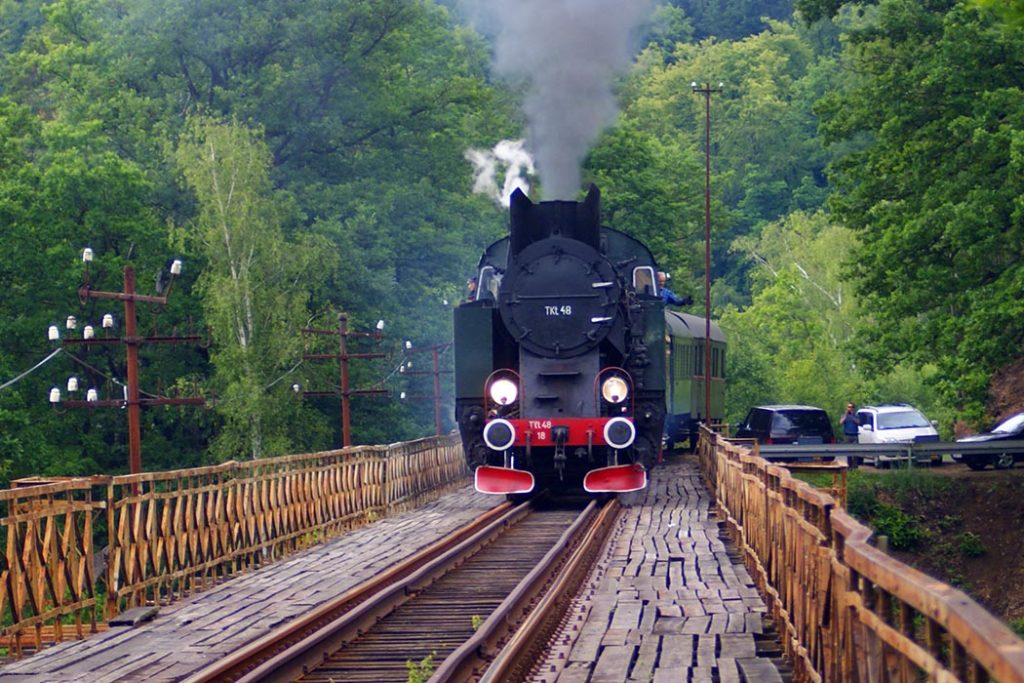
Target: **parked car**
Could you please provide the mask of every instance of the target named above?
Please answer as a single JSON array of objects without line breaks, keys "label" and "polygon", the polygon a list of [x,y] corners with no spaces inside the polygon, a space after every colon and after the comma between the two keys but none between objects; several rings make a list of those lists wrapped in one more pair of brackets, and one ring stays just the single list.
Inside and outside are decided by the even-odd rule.
[{"label": "parked car", "polygon": [[[934,422],[927,419],[920,411],[908,404],[884,404],[876,406],[864,406],[856,412],[859,423],[858,443],[867,444],[938,442],[939,438]],[[874,455],[868,456],[876,467],[905,458],[893,455]],[[915,462],[922,464],[941,464],[941,454],[930,455],[923,454],[915,456]]]},{"label": "parked car", "polygon": [[816,407],[800,405],[767,405],[752,408],[742,422],[737,427],[736,438],[755,438],[762,444],[818,444],[835,442],[832,424],[825,410]]},{"label": "parked car", "polygon": [[[989,431],[957,439],[957,442],[971,443],[1014,440],[1024,440],[1024,413],[1017,413],[999,423]],[[1024,460],[1024,452],[1008,452],[1006,453],[980,454],[962,453],[959,458],[973,470],[981,470],[990,464],[997,469],[1004,469],[1012,467],[1014,462]]]}]

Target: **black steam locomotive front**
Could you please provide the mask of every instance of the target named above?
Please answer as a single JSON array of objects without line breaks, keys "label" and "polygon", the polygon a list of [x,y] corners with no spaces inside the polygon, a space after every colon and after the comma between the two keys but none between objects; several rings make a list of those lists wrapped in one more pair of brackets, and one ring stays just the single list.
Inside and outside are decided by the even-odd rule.
[{"label": "black steam locomotive front", "polygon": [[593,187],[584,202],[557,201],[534,204],[521,191],[512,194],[510,236],[491,246],[481,260],[476,298],[455,310],[457,416],[468,462],[475,469],[477,488],[487,492],[518,493],[533,489],[538,478],[543,485],[563,489],[581,486],[588,491],[631,491],[646,485],[646,470],[657,457],[664,417],[664,389],[658,365],[664,359],[663,303],[653,293],[654,264],[649,251],[634,239],[600,225],[598,190]]}]

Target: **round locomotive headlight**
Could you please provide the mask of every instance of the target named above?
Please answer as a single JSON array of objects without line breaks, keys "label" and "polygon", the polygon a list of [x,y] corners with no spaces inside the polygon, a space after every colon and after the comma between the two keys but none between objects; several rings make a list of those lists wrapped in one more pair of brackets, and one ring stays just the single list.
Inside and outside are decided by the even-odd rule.
[{"label": "round locomotive headlight", "polygon": [[503,451],[511,447],[515,439],[515,428],[509,421],[502,419],[497,419],[489,421],[483,430],[483,438],[486,445],[490,448],[497,451]]},{"label": "round locomotive headlight", "polygon": [[605,380],[602,385],[601,392],[605,401],[616,404],[625,401],[629,393],[628,384],[622,377],[614,376]]},{"label": "round locomotive headlight", "polygon": [[494,402],[500,405],[510,405],[516,401],[518,394],[518,388],[516,384],[513,380],[506,378],[498,378],[489,386],[489,395]]},{"label": "round locomotive headlight", "polygon": [[633,443],[636,435],[635,427],[630,421],[622,417],[617,417],[610,420],[605,424],[603,432],[605,442],[610,446],[617,449],[621,449],[626,448]]}]

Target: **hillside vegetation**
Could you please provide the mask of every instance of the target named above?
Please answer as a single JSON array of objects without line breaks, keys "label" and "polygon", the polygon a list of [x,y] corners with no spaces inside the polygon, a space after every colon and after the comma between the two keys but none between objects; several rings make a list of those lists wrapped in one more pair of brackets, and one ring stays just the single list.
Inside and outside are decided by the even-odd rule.
[{"label": "hillside vegetation", "polygon": [[[189,318],[210,344],[143,349],[142,389],[150,394],[197,391],[211,398],[211,409],[163,408],[143,411],[143,457],[146,470],[333,447],[341,441],[336,398],[302,398],[298,390],[337,387],[337,365],[302,360],[303,352],[333,353],[332,338],[303,336],[302,327],[332,328],[343,310],[352,329],[367,331],[384,319],[385,341],[357,349],[393,351],[389,359],[352,361],[352,388],[388,388],[392,397],[353,400],[354,441],[393,442],[432,432],[431,401],[397,399],[430,393],[430,378],[398,372],[405,340],[420,348],[450,340],[450,313],[483,247],[503,234],[506,217],[493,198],[473,193],[474,171],[465,154],[529,136],[523,84],[498,77],[489,35],[467,2],[422,0],[270,2],[118,0],[0,0],[0,222],[5,250],[0,260],[0,385],[10,381],[50,354],[45,331],[70,315],[94,323],[118,307],[78,303],[83,246],[96,252],[88,277],[95,288],[118,290],[123,266],[133,265],[145,293],[172,256],[185,262],[165,311],[140,311],[143,334],[186,330]],[[728,418],[735,421],[755,402],[817,403],[835,415],[845,402],[907,401],[919,405],[949,436],[957,422],[971,429],[1020,406],[990,390],[993,377],[1006,377],[1024,341],[1024,22],[1020,2],[884,0],[865,2],[790,0],[675,0],[661,3],[642,28],[632,68],[614,82],[620,113],[582,161],[583,180],[602,189],[604,222],[645,240],[672,278],[675,291],[703,302],[704,98],[691,92],[691,82],[723,83],[711,101],[713,308],[730,338]],[[122,395],[123,353],[117,347],[59,354],[38,370],[0,389],[0,478],[125,471],[125,412],[114,409],[53,411],[45,397],[73,374],[108,398]]]}]

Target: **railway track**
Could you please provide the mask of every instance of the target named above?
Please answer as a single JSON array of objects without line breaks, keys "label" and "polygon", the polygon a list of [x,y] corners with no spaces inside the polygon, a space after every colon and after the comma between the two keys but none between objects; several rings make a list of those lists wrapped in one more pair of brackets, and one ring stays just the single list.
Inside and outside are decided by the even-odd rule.
[{"label": "railway track", "polygon": [[[548,508],[536,502],[504,506],[411,558],[368,586],[359,587],[308,616],[261,639],[188,678],[189,683],[216,681],[364,681],[405,683],[410,677],[408,662],[434,672],[434,680],[509,680],[512,675],[523,676],[557,622],[612,524],[618,505],[612,500],[602,507],[592,501],[584,511]],[[484,674],[492,662],[496,673]]]}]

